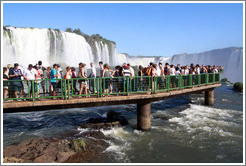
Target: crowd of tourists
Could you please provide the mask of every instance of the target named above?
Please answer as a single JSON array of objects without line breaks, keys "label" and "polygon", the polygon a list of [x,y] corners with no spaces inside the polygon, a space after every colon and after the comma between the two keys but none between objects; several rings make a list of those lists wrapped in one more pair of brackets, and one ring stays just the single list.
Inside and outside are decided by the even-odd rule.
[{"label": "crowd of tourists", "polygon": [[[221,70],[223,70],[223,66],[209,66],[211,65],[203,66],[190,64],[190,66],[182,66],[178,64],[177,66],[167,64],[166,62],[164,66],[161,62],[159,64],[155,64],[151,62],[148,66],[144,67],[140,65],[136,71],[130,64],[125,63],[121,66],[119,65],[114,67],[114,69],[110,68],[109,64],[104,64],[100,60],[99,65],[99,72],[98,74],[93,62],[90,63],[90,73],[86,76],[86,64],[82,62],[78,64],[78,71],[76,71],[75,67],[66,67],[66,71],[64,72],[59,64],[55,64],[51,67],[47,67],[47,68],[42,65],[42,61],[39,61],[36,65],[29,64],[25,70],[21,68],[18,63],[15,63],[13,68],[11,64],[8,64],[7,67],[3,67],[3,93],[4,99],[9,98],[25,98],[29,94],[30,96],[34,95],[36,96],[40,95],[40,91],[42,88],[42,93],[45,97],[47,91],[49,95],[55,97],[52,99],[58,99],[56,97],[63,87],[64,82],[61,83],[62,79],[71,80],[71,78],[84,78],[82,79],[74,79],[70,82],[73,86],[70,85],[66,90],[69,94],[72,87],[73,88],[73,92],[78,95],[79,99],[83,95],[90,97],[87,94],[93,93],[97,91],[96,84],[93,78],[99,77],[104,78],[109,78],[102,82],[103,86],[105,94],[109,94],[117,90],[118,92],[123,91],[123,87],[122,82],[124,81],[123,78],[129,77],[140,76],[140,82],[143,80],[141,77],[146,76],[150,76],[154,77],[158,76],[177,75],[201,74],[210,73],[217,73]],[[28,91],[24,92],[24,83],[28,86]],[[112,78],[116,78],[118,79],[114,82],[114,86],[112,86]],[[48,86],[46,85],[48,80]],[[25,82],[22,80],[27,80]],[[77,90],[77,85],[79,87]],[[45,89],[48,87],[50,89]]]}]

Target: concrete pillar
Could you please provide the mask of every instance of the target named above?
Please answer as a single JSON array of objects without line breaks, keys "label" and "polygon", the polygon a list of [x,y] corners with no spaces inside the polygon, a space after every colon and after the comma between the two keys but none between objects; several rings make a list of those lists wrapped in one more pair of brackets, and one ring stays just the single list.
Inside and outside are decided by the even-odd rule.
[{"label": "concrete pillar", "polygon": [[142,103],[137,103],[137,129],[145,131],[147,131],[151,129],[151,103],[149,102],[140,102]]},{"label": "concrete pillar", "polygon": [[209,89],[211,90],[206,90],[205,93],[205,105],[213,105],[214,103],[214,89]]}]

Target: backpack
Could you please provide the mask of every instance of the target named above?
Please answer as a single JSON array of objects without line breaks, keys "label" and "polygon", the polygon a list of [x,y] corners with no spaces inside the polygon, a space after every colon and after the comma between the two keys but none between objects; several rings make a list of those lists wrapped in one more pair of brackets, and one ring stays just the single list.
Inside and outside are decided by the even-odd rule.
[{"label": "backpack", "polygon": [[151,76],[152,72],[151,67],[148,67],[146,71],[146,75],[149,76]]}]

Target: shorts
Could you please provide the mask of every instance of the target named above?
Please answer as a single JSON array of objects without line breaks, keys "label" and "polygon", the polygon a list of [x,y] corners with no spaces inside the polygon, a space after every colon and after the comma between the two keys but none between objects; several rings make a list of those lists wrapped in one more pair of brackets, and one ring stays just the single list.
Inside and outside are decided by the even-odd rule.
[{"label": "shorts", "polygon": [[110,79],[105,79],[105,89],[109,89],[110,81],[111,83]]},{"label": "shorts", "polygon": [[21,81],[11,81],[10,84],[10,90],[17,91],[23,90],[23,88],[24,90],[23,85]]},{"label": "shorts", "polygon": [[51,82],[51,83],[53,87],[53,91],[57,91],[57,83],[55,82]]},{"label": "shorts", "polygon": [[44,87],[45,86],[45,82],[47,81],[43,80],[41,82],[41,87]]},{"label": "shorts", "polygon": [[3,86],[4,91],[5,90],[8,90],[9,89],[8,86]]},{"label": "shorts", "polygon": [[[37,92],[37,86],[35,82],[34,83],[34,92]],[[33,86],[31,82],[30,81],[31,86],[30,91],[31,94],[32,92],[33,88],[32,90]]]},{"label": "shorts", "polygon": [[[57,84],[56,87],[57,88],[61,88],[61,81],[59,79],[58,83],[55,84]],[[55,88],[54,90],[56,91]],[[53,84],[52,83],[52,85],[53,85]]]}]

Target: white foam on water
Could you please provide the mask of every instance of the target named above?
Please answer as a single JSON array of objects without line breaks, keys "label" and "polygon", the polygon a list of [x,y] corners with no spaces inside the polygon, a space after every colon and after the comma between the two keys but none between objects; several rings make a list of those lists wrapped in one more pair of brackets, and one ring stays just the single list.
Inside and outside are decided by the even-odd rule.
[{"label": "white foam on water", "polygon": [[123,128],[121,127],[115,127],[109,130],[99,130],[106,136],[111,137],[117,140],[116,142],[114,141],[109,141],[110,145],[105,151],[106,152],[113,152],[115,156],[115,159],[121,162],[124,161],[124,162],[128,162],[130,161],[127,156],[127,150],[128,152],[131,148],[131,144],[129,140],[132,134]]},{"label": "white foam on water", "polygon": [[222,101],[227,102],[232,102],[230,100],[226,99],[222,99]]},{"label": "white foam on water", "polygon": [[197,105],[190,104],[190,108],[185,109],[184,111],[180,112],[181,117],[175,117],[171,119],[169,119],[169,122],[177,125],[177,127],[182,127],[179,129],[184,130],[188,133],[204,132],[206,133],[218,135],[225,137],[238,137],[238,136],[227,130],[230,128],[239,128],[240,124],[230,121],[230,120],[234,118],[234,116],[238,114],[242,114],[242,112],[232,110],[218,109],[216,108]]},{"label": "white foam on water", "polygon": [[80,134],[90,131],[94,131],[92,129],[86,128],[82,128],[78,127],[77,130],[81,132],[78,134]]}]

